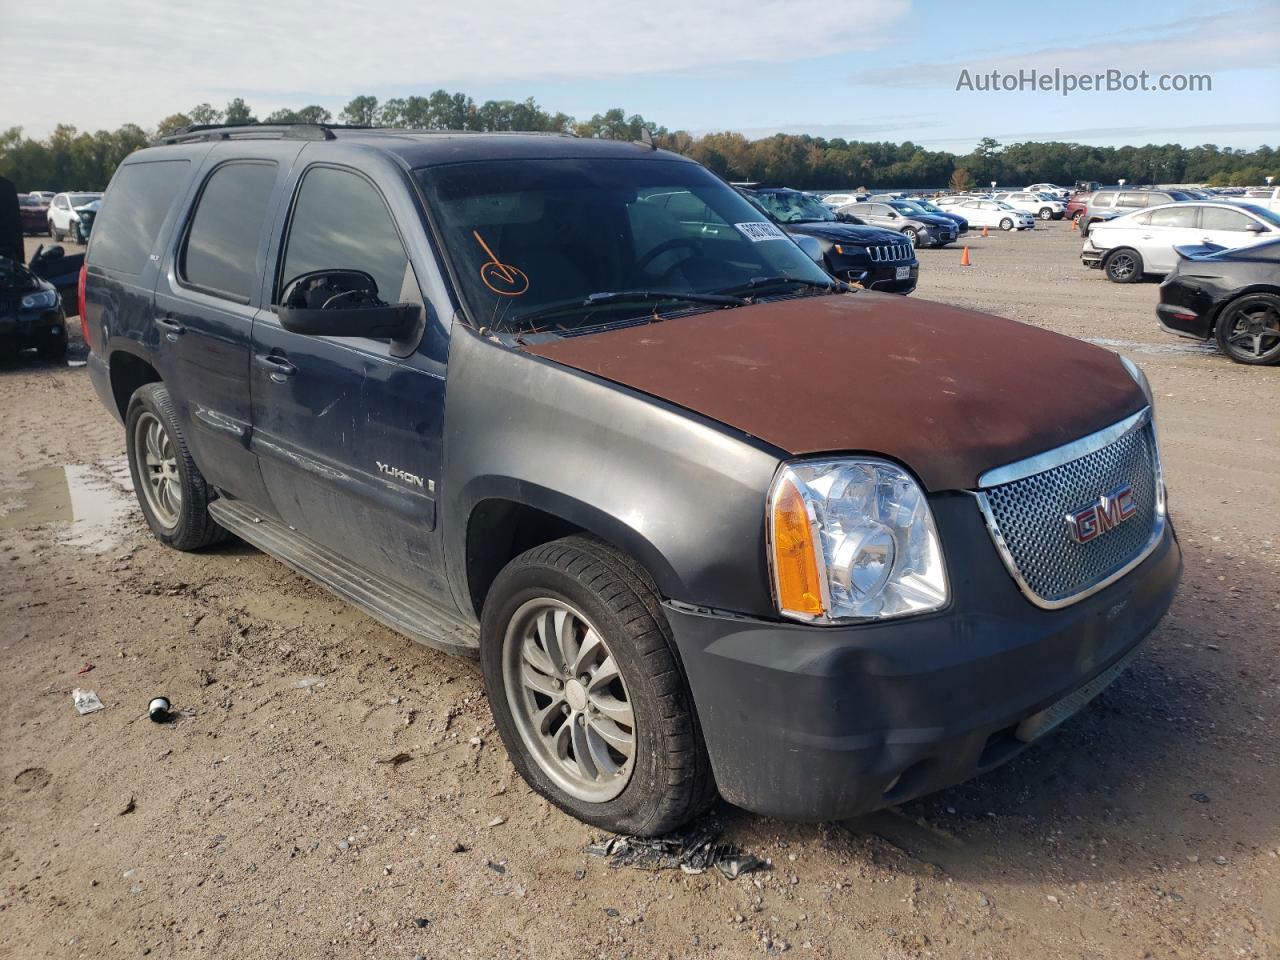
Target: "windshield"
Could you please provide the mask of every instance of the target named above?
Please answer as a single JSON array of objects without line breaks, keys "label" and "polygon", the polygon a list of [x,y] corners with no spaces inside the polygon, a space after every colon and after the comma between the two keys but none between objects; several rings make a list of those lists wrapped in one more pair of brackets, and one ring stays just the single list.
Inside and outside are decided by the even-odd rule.
[{"label": "windshield", "polygon": [[19,291],[23,292],[36,289],[39,285],[35,276],[23,265],[0,255],[0,290]]},{"label": "windshield", "polygon": [[1239,203],[1238,206],[1268,223],[1276,226],[1280,226],[1280,215],[1269,209],[1256,204],[1244,203]]},{"label": "windshield", "polygon": [[[681,298],[736,292],[758,278],[777,278],[777,293],[813,286],[830,287],[834,281],[784,233],[749,202],[701,166],[681,160],[575,159],[464,162],[415,170],[437,220],[455,274],[476,322],[512,332],[591,325],[687,306]],[[631,292],[635,296],[600,297]]]},{"label": "windshield", "polygon": [[102,195],[98,193],[76,193],[72,194],[68,194],[68,199],[73,207],[83,205],[100,199]]},{"label": "windshield", "polygon": [[40,207],[45,206],[44,201],[39,197],[23,195],[19,197],[19,202],[20,206],[35,207]]},{"label": "windshield", "polygon": [[806,194],[796,191],[759,192],[756,196],[764,208],[777,220],[784,223],[823,222],[837,221],[838,217],[830,208]]},{"label": "windshield", "polygon": [[929,201],[921,200],[908,201],[912,203],[921,210],[928,213],[939,214],[944,212],[939,207]]},{"label": "windshield", "polygon": [[895,210],[907,214],[917,214],[929,212],[920,205],[912,201],[895,201],[890,204]]}]

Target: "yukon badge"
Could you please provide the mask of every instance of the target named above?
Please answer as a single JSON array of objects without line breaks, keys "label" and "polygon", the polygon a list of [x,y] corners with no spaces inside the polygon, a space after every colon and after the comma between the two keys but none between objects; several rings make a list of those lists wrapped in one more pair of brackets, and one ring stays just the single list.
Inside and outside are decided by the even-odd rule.
[{"label": "yukon badge", "polygon": [[1137,511],[1132,485],[1126,484],[1100,497],[1093,503],[1067,514],[1065,518],[1071,538],[1079,544],[1088,543],[1132,517]]},{"label": "yukon badge", "polygon": [[391,478],[399,480],[412,486],[434,490],[434,481],[425,481],[422,477],[397,467],[375,460],[379,472]]}]

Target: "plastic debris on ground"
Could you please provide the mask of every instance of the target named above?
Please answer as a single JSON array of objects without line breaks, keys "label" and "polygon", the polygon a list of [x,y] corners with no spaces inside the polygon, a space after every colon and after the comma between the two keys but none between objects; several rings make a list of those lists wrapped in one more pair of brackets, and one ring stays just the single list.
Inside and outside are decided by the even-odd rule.
[{"label": "plastic debris on ground", "polygon": [[104,705],[94,691],[76,688],[72,692],[74,705],[80,715],[86,715],[104,709]]},{"label": "plastic debris on ground", "polygon": [[608,859],[612,868],[629,867],[648,870],[677,869],[689,874],[700,874],[713,867],[729,879],[770,867],[767,862],[728,843],[719,843],[720,829],[715,825],[702,825],[656,838],[617,836],[588,845],[584,850],[587,854]]}]

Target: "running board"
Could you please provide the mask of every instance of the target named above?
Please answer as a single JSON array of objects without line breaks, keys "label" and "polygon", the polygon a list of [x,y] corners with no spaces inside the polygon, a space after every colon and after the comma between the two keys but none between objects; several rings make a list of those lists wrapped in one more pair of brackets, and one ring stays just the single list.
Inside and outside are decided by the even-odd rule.
[{"label": "running board", "polygon": [[363,610],[387,626],[423,644],[450,654],[477,657],[479,652],[478,633],[475,626],[428,599],[362,569],[282,523],[262,516],[242,502],[220,498],[208,504],[208,512],[216,522],[237,536]]}]

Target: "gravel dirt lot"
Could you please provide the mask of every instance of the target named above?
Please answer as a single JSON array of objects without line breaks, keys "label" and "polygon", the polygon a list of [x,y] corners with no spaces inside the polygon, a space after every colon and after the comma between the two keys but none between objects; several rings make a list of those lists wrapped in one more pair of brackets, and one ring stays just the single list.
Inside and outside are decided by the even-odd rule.
[{"label": "gravel dirt lot", "polygon": [[[1158,329],[1155,283],[1119,287],[1080,266],[1076,233],[1057,223],[1024,235],[972,239],[973,266],[961,269],[959,248],[922,251],[920,298],[963,304],[1107,345],[1138,361],[1154,382],[1173,511],[1187,559],[1177,603],[1128,673],[1080,715],[1003,769],[939,794],[855,821],[808,826],[761,819],[721,805],[712,813],[728,841],[771,861],[771,869],[738,878],[613,867],[583,851],[596,834],[535,797],[513,773],[494,732],[476,667],[417,646],[242,543],[191,556],[154,543],[127,497],[123,431],[95,398],[83,367],[41,364],[32,355],[0,361],[0,738],[0,957],[453,958],[705,958],[788,954],[818,958],[1280,958],[1280,766],[1277,743],[1280,535],[1280,368],[1248,369]],[[153,725],[144,714],[150,697],[164,694],[181,714],[175,724]],[[71,704],[73,687],[95,689],[107,708],[81,717]]]}]

